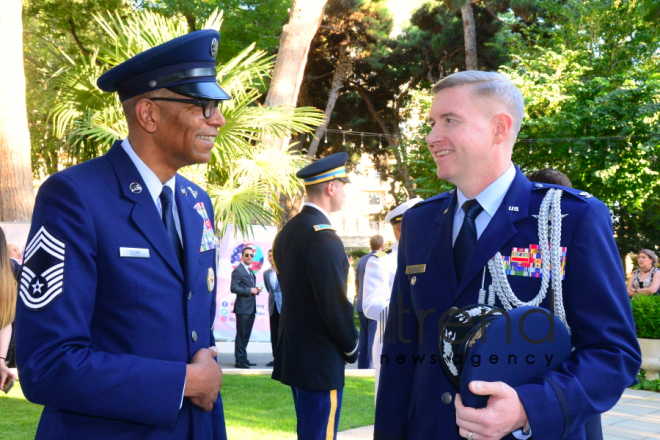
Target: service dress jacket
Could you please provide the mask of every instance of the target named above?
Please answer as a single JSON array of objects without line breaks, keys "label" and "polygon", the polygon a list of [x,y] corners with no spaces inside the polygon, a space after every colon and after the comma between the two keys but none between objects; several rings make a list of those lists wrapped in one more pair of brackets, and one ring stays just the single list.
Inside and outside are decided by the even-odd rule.
[{"label": "service dress jacket", "polygon": [[215,345],[212,330],[215,313],[215,242],[213,234],[213,209],[208,195],[199,187],[177,174],[175,197],[182,232],[183,265],[178,261],[157,208],[135,165],[117,141],[105,155],[54,174],[45,181],[37,195],[22,274],[16,322],[17,360],[23,392],[29,401],[45,406],[35,438],[52,439],[226,439],[221,395],[210,412],[205,412],[183,396],[187,364],[198,350]]},{"label": "service dress jacket", "polygon": [[[532,184],[517,168],[515,177],[498,210],[478,240],[473,257],[461,282],[457,283],[452,242],[452,229],[457,200],[455,191],[444,193],[419,203],[405,213],[403,218],[396,273],[384,339],[383,356],[389,356],[389,363],[382,364],[376,408],[375,439],[459,439],[455,418],[454,398],[457,392],[442,373],[438,351],[439,319],[451,308],[477,304],[484,266],[499,251],[504,259],[510,258],[514,248],[527,249],[539,244],[537,215],[542,201],[549,188],[562,188],[561,209],[562,215],[561,246],[566,248],[563,287],[563,300],[574,350],[568,360],[529,383],[515,388],[529,418],[534,440],[585,439],[585,423],[614,406],[625,389],[633,382],[642,361],[625,284],[624,273],[614,239],[610,211],[603,202],[580,190],[544,184]],[[533,276],[507,275],[511,288],[521,301],[531,301],[538,293],[543,279]],[[549,294],[540,305],[550,311]],[[485,289],[491,284],[490,273],[486,270]],[[503,307],[497,299],[496,306]]]},{"label": "service dress jacket", "polygon": [[341,240],[330,226],[329,221],[321,211],[309,206],[304,206],[300,213],[287,222],[275,238],[273,246],[273,255],[282,292],[282,301],[277,352],[272,378],[286,385],[314,390],[336,390],[344,387],[345,362],[354,363],[357,359],[358,334],[355,327],[353,307],[346,294],[348,269],[349,264]]}]

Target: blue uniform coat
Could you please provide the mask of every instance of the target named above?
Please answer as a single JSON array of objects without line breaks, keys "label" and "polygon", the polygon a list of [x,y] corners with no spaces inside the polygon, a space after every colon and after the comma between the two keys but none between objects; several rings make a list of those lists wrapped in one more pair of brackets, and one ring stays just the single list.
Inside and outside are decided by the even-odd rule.
[{"label": "blue uniform coat", "polygon": [[[210,413],[206,413],[185,398],[180,409],[187,364],[198,350],[214,345],[212,326],[215,313],[215,248],[202,247],[203,238],[208,242],[213,220],[212,202],[204,191],[180,175],[176,176],[175,198],[180,219],[184,253],[183,268],[179,263],[151,195],[136,168],[118,141],[106,155],[54,174],[40,188],[36,201],[29,242],[43,226],[52,237],[65,244],[62,292],[43,308],[29,309],[20,299],[17,311],[17,357],[23,391],[29,400],[45,406],[37,434],[38,439],[226,439],[221,396]],[[120,258],[121,247],[147,249],[149,258]],[[41,256],[24,265],[36,269]]]},{"label": "blue uniform coat", "polygon": [[[403,219],[397,270],[391,300],[383,354],[389,356],[389,363],[382,365],[376,410],[375,438],[420,440],[460,438],[455,420],[454,389],[443,375],[438,354],[439,320],[448,309],[477,303],[484,266],[499,250],[503,256],[510,256],[513,247],[526,248],[539,243],[537,216],[542,199],[551,185],[534,185],[517,170],[515,178],[498,210],[478,240],[474,256],[460,284],[457,280],[453,257],[452,234],[453,219],[456,207],[456,194],[444,193],[419,204],[407,211]],[[577,190],[561,187],[564,191],[561,202],[561,212],[568,215],[562,221],[561,247],[567,247],[563,300],[575,350],[570,358],[556,369],[516,389],[530,421],[534,439],[584,439],[584,424],[598,414],[610,409],[634,379],[641,362],[619,254],[615,244],[609,210],[602,202]],[[540,290],[541,278],[507,275],[512,290],[523,301],[530,301]],[[426,264],[425,272],[405,275],[407,266]],[[486,270],[486,289],[492,279]],[[549,309],[548,296],[540,306]],[[450,393],[452,399],[441,399],[444,393]]]}]

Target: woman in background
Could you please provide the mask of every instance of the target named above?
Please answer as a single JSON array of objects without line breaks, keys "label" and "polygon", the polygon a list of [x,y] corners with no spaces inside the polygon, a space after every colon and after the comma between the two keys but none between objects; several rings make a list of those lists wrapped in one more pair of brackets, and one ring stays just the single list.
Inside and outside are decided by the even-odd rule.
[{"label": "woman in background", "polygon": [[6,239],[4,233],[0,227],[0,390],[4,391],[9,382],[10,378],[15,379],[17,378],[9,369],[6,364],[8,351],[12,333],[12,323],[15,316],[17,285],[12,272]]},{"label": "woman in background", "polygon": [[628,283],[628,293],[630,298],[638,294],[649,295],[655,295],[660,287],[660,274],[656,275],[659,271],[657,267],[657,255],[653,251],[646,249],[639,251],[637,259],[639,268],[635,269]]}]

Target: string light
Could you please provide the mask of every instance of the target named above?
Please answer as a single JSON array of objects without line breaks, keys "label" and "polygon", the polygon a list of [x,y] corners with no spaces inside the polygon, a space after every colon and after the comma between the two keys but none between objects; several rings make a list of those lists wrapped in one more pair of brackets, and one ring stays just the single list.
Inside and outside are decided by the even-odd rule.
[{"label": "string light", "polygon": [[361,149],[365,148],[364,147],[364,134],[361,134]]}]

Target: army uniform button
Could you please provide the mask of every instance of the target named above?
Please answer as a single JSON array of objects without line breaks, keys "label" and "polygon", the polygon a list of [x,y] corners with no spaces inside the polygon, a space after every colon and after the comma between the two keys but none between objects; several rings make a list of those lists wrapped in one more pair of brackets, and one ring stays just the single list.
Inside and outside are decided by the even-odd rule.
[{"label": "army uniform button", "polygon": [[196,342],[198,337],[196,331],[193,331],[191,336],[193,341]]},{"label": "army uniform button", "polygon": [[189,292],[188,296],[188,300],[191,300],[192,298],[192,293],[193,295],[192,291],[190,292]]},{"label": "army uniform button", "polygon": [[544,186],[543,184],[537,183],[534,185],[538,188],[543,188]]},{"label": "army uniform button", "polygon": [[413,285],[413,287],[416,283],[416,276],[413,276],[411,280],[411,285]]},{"label": "army uniform button", "polygon": [[441,398],[443,403],[448,404],[450,404],[452,401],[452,395],[448,392],[446,392],[442,394]]}]

